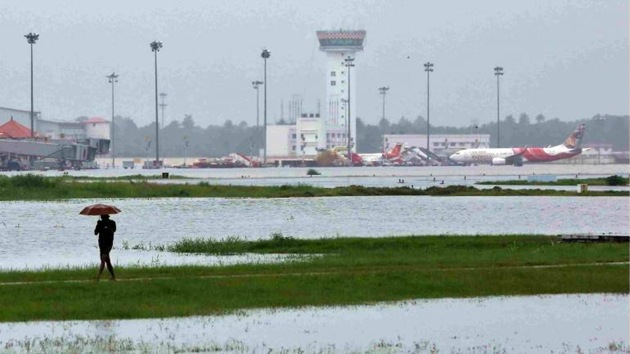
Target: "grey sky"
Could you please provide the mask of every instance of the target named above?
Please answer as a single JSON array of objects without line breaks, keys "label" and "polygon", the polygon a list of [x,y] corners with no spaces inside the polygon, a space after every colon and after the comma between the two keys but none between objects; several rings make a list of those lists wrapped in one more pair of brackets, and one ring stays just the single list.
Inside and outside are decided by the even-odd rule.
[{"label": "grey sky", "polygon": [[166,122],[191,113],[198,125],[221,124],[227,119],[255,124],[255,94],[250,81],[262,78],[261,48],[272,51],[268,64],[269,121],[279,118],[281,98],[286,105],[292,93],[303,95],[305,111],[316,112],[318,99],[325,99],[325,54],[319,51],[315,31],[322,29],[366,29],[365,50],[356,57],[357,115],[369,123],[376,123],[381,115],[381,101],[377,88],[386,85],[391,88],[387,97],[387,115],[390,120],[426,114],[426,75],[421,64],[429,60],[436,65],[431,77],[431,122],[437,125],[465,126],[476,120],[480,123],[496,120],[496,80],[492,69],[499,64],[506,72],[501,79],[501,115],[526,113],[569,120],[601,114],[628,114],[628,2],[620,0],[594,1],[581,0],[371,1],[312,0],[274,1],[235,0],[215,1],[62,1],[8,0],[0,3],[0,44],[0,106],[29,110],[30,106],[29,47],[23,35],[32,31],[41,34],[35,49],[35,107],[45,119],[67,120],[82,116],[111,116],[111,88],[105,76],[114,71],[120,75],[116,90],[116,114],[132,117],[141,126],[155,120],[153,58],[149,43],[158,39],[165,44],[158,56],[160,91],[167,93]]}]

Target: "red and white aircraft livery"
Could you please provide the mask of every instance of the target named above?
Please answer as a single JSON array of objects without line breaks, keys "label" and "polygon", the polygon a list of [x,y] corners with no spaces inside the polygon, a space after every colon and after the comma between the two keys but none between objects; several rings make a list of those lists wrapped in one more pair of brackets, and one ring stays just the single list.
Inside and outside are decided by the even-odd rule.
[{"label": "red and white aircraft livery", "polygon": [[523,162],[545,162],[569,158],[578,155],[587,150],[581,148],[581,144],[585,128],[585,124],[580,124],[568,138],[562,144],[545,148],[537,147],[492,148],[480,149],[467,149],[459,151],[449,157],[451,160],[468,164],[473,163],[489,163],[493,165],[512,165],[521,166]]},{"label": "red and white aircraft livery", "polygon": [[[402,143],[397,143],[392,149],[384,153],[366,154],[359,154],[358,159],[361,163],[366,164],[381,163],[385,161],[392,162],[400,162],[401,156],[403,145]],[[355,158],[353,155],[353,163],[355,162]]]}]

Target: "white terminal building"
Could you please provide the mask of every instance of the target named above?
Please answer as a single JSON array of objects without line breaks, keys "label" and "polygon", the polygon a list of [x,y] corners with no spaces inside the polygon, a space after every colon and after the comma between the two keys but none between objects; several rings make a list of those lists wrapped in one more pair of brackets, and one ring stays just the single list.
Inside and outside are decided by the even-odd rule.
[{"label": "white terminal building", "polygon": [[[35,111],[33,115],[33,123],[35,135],[41,138],[47,138],[53,140],[58,140],[77,141],[87,139],[94,139],[109,140],[111,129],[110,122],[103,118],[95,117],[72,121],[55,121],[42,119],[40,112]],[[0,125],[12,120],[30,129],[31,120],[30,119],[30,111],[11,108],[0,107]]]},{"label": "white terminal building", "polygon": [[284,125],[267,125],[267,153],[271,159],[278,158],[312,158],[316,156],[319,150],[348,145],[348,122],[350,126],[350,142],[352,151],[356,151],[356,70],[355,66],[346,66],[348,57],[355,58],[356,53],[363,50],[364,40],[367,32],[363,30],[339,30],[335,31],[317,31],[317,37],[319,41],[320,50],[326,53],[326,69],[325,84],[326,89],[325,108],[323,114],[305,114],[300,112],[294,124]]},{"label": "white terminal building", "polygon": [[[438,155],[448,155],[463,149],[482,148],[490,148],[490,134],[431,134],[429,137],[429,150]],[[389,150],[397,144],[404,144],[405,147],[419,147],[426,148],[427,144],[427,134],[384,134],[384,144],[385,150]]]}]

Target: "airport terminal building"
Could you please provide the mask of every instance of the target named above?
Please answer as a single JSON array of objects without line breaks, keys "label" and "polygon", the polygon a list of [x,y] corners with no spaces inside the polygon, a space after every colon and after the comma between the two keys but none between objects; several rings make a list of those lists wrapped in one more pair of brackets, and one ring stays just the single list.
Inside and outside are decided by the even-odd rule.
[{"label": "airport terminal building", "polygon": [[[490,134],[430,134],[428,143],[429,145],[428,150],[438,155],[444,156],[449,155],[459,150],[477,148],[490,148]],[[390,149],[398,143],[402,143],[406,147],[427,147],[427,134],[384,134],[384,146],[386,151]]]}]

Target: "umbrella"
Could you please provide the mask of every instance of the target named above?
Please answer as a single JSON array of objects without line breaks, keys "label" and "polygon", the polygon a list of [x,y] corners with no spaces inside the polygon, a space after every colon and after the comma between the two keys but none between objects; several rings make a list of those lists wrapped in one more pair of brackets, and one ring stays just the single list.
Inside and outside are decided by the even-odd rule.
[{"label": "umbrella", "polygon": [[120,212],[121,212],[121,210],[114,206],[102,204],[95,204],[85,207],[80,213],[80,214],[85,215],[103,215],[116,214]]}]

